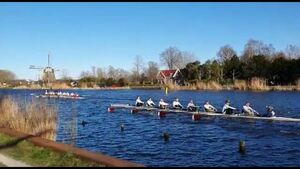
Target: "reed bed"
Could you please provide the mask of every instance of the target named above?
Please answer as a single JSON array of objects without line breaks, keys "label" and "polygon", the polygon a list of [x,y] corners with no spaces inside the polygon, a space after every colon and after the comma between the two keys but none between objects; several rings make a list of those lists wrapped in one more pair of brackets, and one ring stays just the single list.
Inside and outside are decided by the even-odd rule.
[{"label": "reed bed", "polygon": [[277,91],[300,91],[300,78],[297,82],[296,85],[288,85],[282,86],[284,85],[272,86],[268,86],[266,82],[266,79],[255,77],[256,78],[252,78],[250,81],[242,80],[235,80],[233,84],[231,84],[221,85],[220,83],[213,81],[207,81],[209,82],[202,81],[198,81],[198,82],[193,84],[189,84],[186,86],[182,86],[172,83],[167,83],[166,86],[171,90],[241,90],[245,91],[249,90],[256,91],[268,91],[272,90]]},{"label": "reed bed", "polygon": [[248,90],[248,86],[246,81],[244,80],[235,80],[233,85],[233,89],[238,90]]},{"label": "reed bed", "polygon": [[67,83],[63,82],[64,83],[54,83],[52,86],[53,89],[69,89],[70,87]]},{"label": "reed bed", "polygon": [[58,109],[55,105],[50,105],[44,100],[39,100],[35,101],[35,100],[30,101],[25,104],[21,104],[21,103],[15,100],[10,96],[4,96],[0,101],[0,127],[5,127],[25,133],[34,135],[38,135],[43,138],[51,140],[56,141],[56,133],[57,125]]},{"label": "reed bed", "polygon": [[266,81],[266,80],[262,78],[254,77],[255,78],[251,78],[249,86],[250,91],[251,90],[261,90],[266,91],[271,89],[267,86]]}]

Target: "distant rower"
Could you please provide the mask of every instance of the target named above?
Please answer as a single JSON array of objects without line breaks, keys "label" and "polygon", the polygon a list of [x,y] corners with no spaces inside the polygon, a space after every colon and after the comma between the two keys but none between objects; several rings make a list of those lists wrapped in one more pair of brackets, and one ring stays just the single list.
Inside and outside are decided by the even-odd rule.
[{"label": "distant rower", "polygon": [[230,100],[226,100],[222,110],[223,115],[224,114],[233,114],[233,110],[236,110],[236,108],[230,106]]},{"label": "distant rower", "polygon": [[243,113],[244,113],[249,116],[260,116],[260,115],[257,111],[250,107],[250,103],[249,102],[245,102],[247,103],[243,106],[243,111],[242,109]]},{"label": "distant rower", "polygon": [[210,101],[206,101],[206,103],[204,105],[204,110],[207,112],[217,112],[217,109],[208,102]]},{"label": "distant rower", "polygon": [[139,106],[137,107],[141,106],[145,105],[144,104],[143,100],[142,102],[139,95],[136,100],[136,106]]},{"label": "distant rower", "polygon": [[159,108],[162,109],[166,109],[169,104],[163,101],[165,100],[161,99],[159,103]]},{"label": "distant rower", "polygon": [[193,100],[192,100],[188,103],[187,107],[188,111],[196,111],[197,109],[197,108],[193,102]]},{"label": "distant rower", "polygon": [[151,97],[147,100],[146,105],[150,107],[154,107],[155,105],[156,104],[152,101]]},{"label": "distant rower", "polygon": [[173,100],[173,108],[178,108],[182,109],[183,107],[179,101],[179,100],[177,97],[174,102]]}]

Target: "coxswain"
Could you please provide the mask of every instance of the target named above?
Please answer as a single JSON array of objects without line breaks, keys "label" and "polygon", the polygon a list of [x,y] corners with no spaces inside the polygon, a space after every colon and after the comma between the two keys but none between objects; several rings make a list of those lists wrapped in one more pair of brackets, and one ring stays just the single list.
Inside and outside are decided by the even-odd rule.
[{"label": "coxswain", "polygon": [[206,101],[204,105],[204,110],[207,112],[217,112],[217,109],[208,102],[210,101]]},{"label": "coxswain", "polygon": [[153,102],[151,97],[147,100],[146,105],[149,107],[154,107],[155,105],[155,103]]},{"label": "coxswain", "polygon": [[160,98],[159,107],[161,109],[166,109],[169,104],[163,101],[165,100],[161,99]]},{"label": "coxswain", "polygon": [[268,105],[267,107],[266,105],[267,114],[264,116],[271,117],[276,117],[275,114],[275,113],[272,106]]},{"label": "coxswain", "polygon": [[182,109],[183,107],[179,101],[179,100],[177,97],[173,102],[173,108],[178,109],[178,108]]},{"label": "coxswain", "polygon": [[142,102],[139,95],[136,100],[135,106],[136,105],[138,107],[145,105],[144,104],[143,100]]},{"label": "coxswain", "polygon": [[188,111],[193,111],[193,112],[197,110],[197,108],[193,102],[193,100],[190,100],[190,101],[187,106]]},{"label": "coxswain", "polygon": [[250,108],[250,104],[251,103],[247,102],[246,103],[243,107],[243,111],[242,109],[243,113],[244,113],[249,116],[260,116],[260,114],[255,110],[251,107]]},{"label": "coxswain", "polygon": [[226,100],[222,110],[223,115],[224,114],[233,114],[233,110],[238,110],[235,108],[230,106],[230,100]]}]

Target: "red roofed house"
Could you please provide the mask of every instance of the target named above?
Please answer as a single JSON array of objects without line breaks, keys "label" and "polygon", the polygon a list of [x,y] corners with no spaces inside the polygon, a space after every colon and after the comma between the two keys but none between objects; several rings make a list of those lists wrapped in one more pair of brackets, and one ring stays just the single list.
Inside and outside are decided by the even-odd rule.
[{"label": "red roofed house", "polygon": [[183,81],[182,74],[180,71],[180,69],[172,69],[168,70],[162,70],[158,72],[157,76],[157,80],[158,80],[160,84],[166,84],[172,82],[170,83],[178,84],[182,84]]}]

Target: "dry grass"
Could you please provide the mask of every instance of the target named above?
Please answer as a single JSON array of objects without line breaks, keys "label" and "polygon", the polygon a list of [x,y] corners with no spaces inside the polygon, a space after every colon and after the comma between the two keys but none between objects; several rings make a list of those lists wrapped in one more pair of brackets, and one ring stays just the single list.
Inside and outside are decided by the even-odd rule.
[{"label": "dry grass", "polygon": [[299,91],[300,90],[300,86],[298,85],[287,85],[283,86],[274,86],[268,87],[271,89],[269,90],[280,91]]},{"label": "dry grass", "polygon": [[201,82],[197,82],[196,85],[196,89],[199,90],[206,90],[207,88],[207,86],[205,82],[199,81]]},{"label": "dry grass", "polygon": [[266,85],[266,80],[262,78],[253,77],[255,78],[251,78],[250,83],[248,85],[249,89],[251,90],[266,91],[271,89]]},{"label": "dry grass", "polygon": [[233,85],[233,89],[238,90],[247,90],[248,88],[248,86],[245,80],[235,80]]},{"label": "dry grass", "polygon": [[166,84],[170,90],[222,90],[223,88],[220,84],[214,81],[209,81],[211,82],[198,82],[195,84],[190,84],[186,86],[181,86],[176,84],[170,83],[168,83]]},{"label": "dry grass", "polygon": [[197,82],[196,85],[196,89],[199,90],[222,90],[223,88],[220,84],[214,81],[210,81],[208,82]]},{"label": "dry grass", "polygon": [[25,104],[21,104],[9,96],[5,96],[7,97],[2,98],[0,102],[0,126],[10,128],[24,133],[36,135],[37,134],[44,138],[56,141],[57,116],[58,110],[56,106],[48,105],[45,100],[41,101],[32,101]]},{"label": "dry grass", "polygon": [[192,84],[188,84],[187,86],[182,86],[169,82],[165,85],[168,86],[169,91],[170,90],[196,90],[196,86]]},{"label": "dry grass", "polygon": [[223,89],[222,85],[221,85],[217,82],[213,81],[211,81],[207,83],[207,88],[211,90],[222,90]]},{"label": "dry grass", "polygon": [[296,88],[295,86],[296,90],[300,90],[300,78],[299,78],[296,83]]},{"label": "dry grass", "polygon": [[71,87],[66,83],[53,83],[52,88],[55,89],[68,89]]}]

